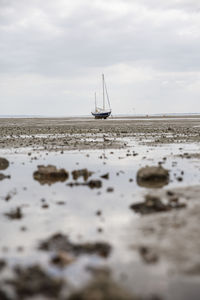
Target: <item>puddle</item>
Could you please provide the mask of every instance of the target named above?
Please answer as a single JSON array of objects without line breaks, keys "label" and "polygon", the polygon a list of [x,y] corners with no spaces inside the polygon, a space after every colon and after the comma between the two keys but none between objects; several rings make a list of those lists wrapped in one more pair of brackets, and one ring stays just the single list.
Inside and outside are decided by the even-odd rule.
[{"label": "puddle", "polygon": [[[130,249],[131,244],[137,236],[126,231],[142,217],[129,208],[131,204],[144,200],[144,196],[148,193],[149,189],[138,186],[136,176],[139,169],[148,165],[157,165],[162,161],[162,166],[170,171],[170,178],[169,183],[164,189],[200,184],[200,161],[183,159],[177,155],[187,152],[192,153],[199,152],[200,148],[199,144],[189,144],[179,145],[165,145],[154,147],[148,147],[138,144],[133,140],[126,140],[130,143],[128,149],[114,150],[69,151],[62,154],[53,152],[47,153],[33,150],[31,155],[28,155],[29,149],[19,149],[17,153],[12,150],[1,150],[0,155],[8,159],[10,163],[9,167],[4,172],[12,177],[0,182],[1,191],[0,210],[0,226],[2,234],[0,238],[1,249],[1,257],[6,259],[7,263],[11,266],[18,264],[23,265],[38,263],[48,269],[50,273],[64,276],[73,286],[78,287],[84,284],[92,275],[86,270],[88,266],[108,266],[112,271],[115,278],[124,278],[123,283],[129,290],[133,290],[140,294],[147,294],[151,293],[164,295],[168,299],[172,299],[169,295],[169,287],[172,283],[168,275],[167,262],[162,262],[149,266],[144,263],[137,252]],[[49,264],[51,254],[38,250],[38,246],[41,241],[58,232],[65,234],[73,243],[92,242],[102,241],[110,244],[113,250],[106,259],[94,254],[90,255],[86,254],[81,255],[72,263],[62,270]],[[32,177],[38,165],[55,165],[58,169],[63,168],[69,173],[69,178],[64,182],[57,182],[51,185],[42,185]],[[82,185],[72,187],[68,184],[74,182],[72,171],[86,168],[91,171],[90,180],[102,180],[102,187],[98,189]],[[11,220],[5,215],[20,206],[23,218]],[[175,299],[187,299],[183,294],[179,295],[170,288],[170,292]],[[84,183],[84,179],[80,177],[75,182]],[[108,173],[109,179],[100,177]],[[148,283],[144,289],[144,281]],[[179,279],[177,285],[181,284]],[[177,179],[181,176],[182,180]],[[157,283],[159,279],[159,287]]]}]

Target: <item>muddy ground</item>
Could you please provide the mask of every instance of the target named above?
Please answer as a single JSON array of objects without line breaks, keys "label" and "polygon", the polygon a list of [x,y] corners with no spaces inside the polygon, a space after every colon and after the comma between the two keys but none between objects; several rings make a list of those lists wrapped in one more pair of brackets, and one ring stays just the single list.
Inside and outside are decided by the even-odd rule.
[{"label": "muddy ground", "polygon": [[70,118],[0,119],[0,182],[1,188],[0,199],[0,227],[2,228],[0,238],[0,299],[11,300],[27,299],[90,300],[147,300],[152,299],[183,300],[200,298],[200,204],[199,200],[200,190],[200,117],[161,118],[123,118],[104,120],[95,120],[88,118]]},{"label": "muddy ground", "polygon": [[200,142],[200,118],[196,117],[192,118],[166,118],[131,118],[117,118],[111,118],[107,120],[100,120],[73,118],[69,119],[65,118],[22,119],[0,119],[0,148],[4,148],[13,147],[17,148],[22,147],[39,147],[48,151],[65,150],[115,148],[120,148],[126,146],[126,143],[118,140],[121,138],[133,137],[146,144],[152,144],[192,142]]}]

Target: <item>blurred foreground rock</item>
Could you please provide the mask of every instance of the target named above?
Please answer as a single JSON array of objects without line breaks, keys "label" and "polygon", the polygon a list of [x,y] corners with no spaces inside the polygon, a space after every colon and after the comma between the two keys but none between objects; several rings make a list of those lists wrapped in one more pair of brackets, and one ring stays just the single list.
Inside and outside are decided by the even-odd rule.
[{"label": "blurred foreground rock", "polygon": [[[57,299],[60,293],[63,286],[64,281],[61,279],[53,278],[48,274],[38,265],[34,265],[26,268],[25,267],[17,266],[14,269],[15,275],[14,279],[7,280],[7,283],[14,287],[17,297],[12,299],[26,299],[35,296],[42,295],[51,299]],[[42,297],[37,299],[43,299]]]},{"label": "blurred foreground rock", "polygon": [[87,181],[88,179],[92,174],[93,173],[87,170],[89,169],[82,169],[78,170],[73,170],[72,173],[73,180],[77,180],[78,178],[83,177],[84,181]]},{"label": "blurred foreground rock", "polygon": [[109,278],[106,277],[108,276],[103,276],[98,279],[94,280],[91,282],[85,287],[79,291],[73,294],[67,299],[65,300],[140,300],[143,299],[137,296],[131,295],[124,289],[119,286]]},{"label": "blurred foreground rock", "polygon": [[0,158],[0,170],[4,170],[7,169],[9,165],[9,161],[8,160],[4,158]]},{"label": "blurred foreground rock", "polygon": [[76,244],[71,242],[68,238],[68,237],[60,233],[55,234],[49,238],[41,242],[39,246],[39,249],[47,251],[51,251],[66,252],[66,254],[71,255],[77,256],[83,254],[96,254],[100,256],[105,258],[108,257],[111,251],[111,247],[108,243],[102,242],[95,242],[91,243],[89,242]]},{"label": "blurred foreground rock", "polygon": [[149,188],[158,188],[163,187],[163,186],[168,184],[169,180],[169,171],[160,166],[159,167],[155,166],[146,166],[146,167],[139,169],[139,171],[137,173],[137,181],[138,185]]},{"label": "blurred foreground rock", "polygon": [[145,214],[149,214],[159,212],[165,212],[169,211],[173,209],[178,209],[187,207],[185,203],[181,203],[179,202],[179,198],[175,197],[170,199],[170,197],[166,202],[162,201],[160,197],[153,195],[146,195],[145,200],[144,202],[135,203],[130,206],[130,208],[134,210],[136,213]]},{"label": "blurred foreground rock", "polygon": [[45,184],[49,184],[50,185],[54,183],[59,181],[63,182],[67,180],[69,176],[69,173],[64,169],[57,169],[55,166],[51,165],[46,166],[40,165],[42,166],[38,166],[38,170],[34,172],[33,176],[35,180],[39,181],[41,185]]}]

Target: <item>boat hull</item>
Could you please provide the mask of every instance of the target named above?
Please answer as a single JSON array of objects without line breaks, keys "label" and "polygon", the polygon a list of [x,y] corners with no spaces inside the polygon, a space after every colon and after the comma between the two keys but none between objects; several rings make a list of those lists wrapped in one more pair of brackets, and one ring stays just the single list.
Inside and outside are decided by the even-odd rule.
[{"label": "boat hull", "polygon": [[95,118],[96,119],[104,119],[108,118],[111,114],[111,111],[107,112],[97,113],[92,112],[92,114]]}]

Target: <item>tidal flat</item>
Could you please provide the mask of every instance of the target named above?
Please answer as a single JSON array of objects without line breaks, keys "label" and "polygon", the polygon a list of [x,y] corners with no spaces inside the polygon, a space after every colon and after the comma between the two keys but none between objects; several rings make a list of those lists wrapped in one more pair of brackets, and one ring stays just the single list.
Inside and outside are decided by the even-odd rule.
[{"label": "tidal flat", "polygon": [[0,226],[1,230],[0,241],[0,299],[54,299],[63,300],[76,299],[87,300],[158,299],[177,300],[200,299],[200,204],[199,200],[200,188],[200,117],[183,117],[177,118],[168,117],[158,118],[111,118],[107,120],[95,120],[88,118],[54,118],[0,119]]}]

